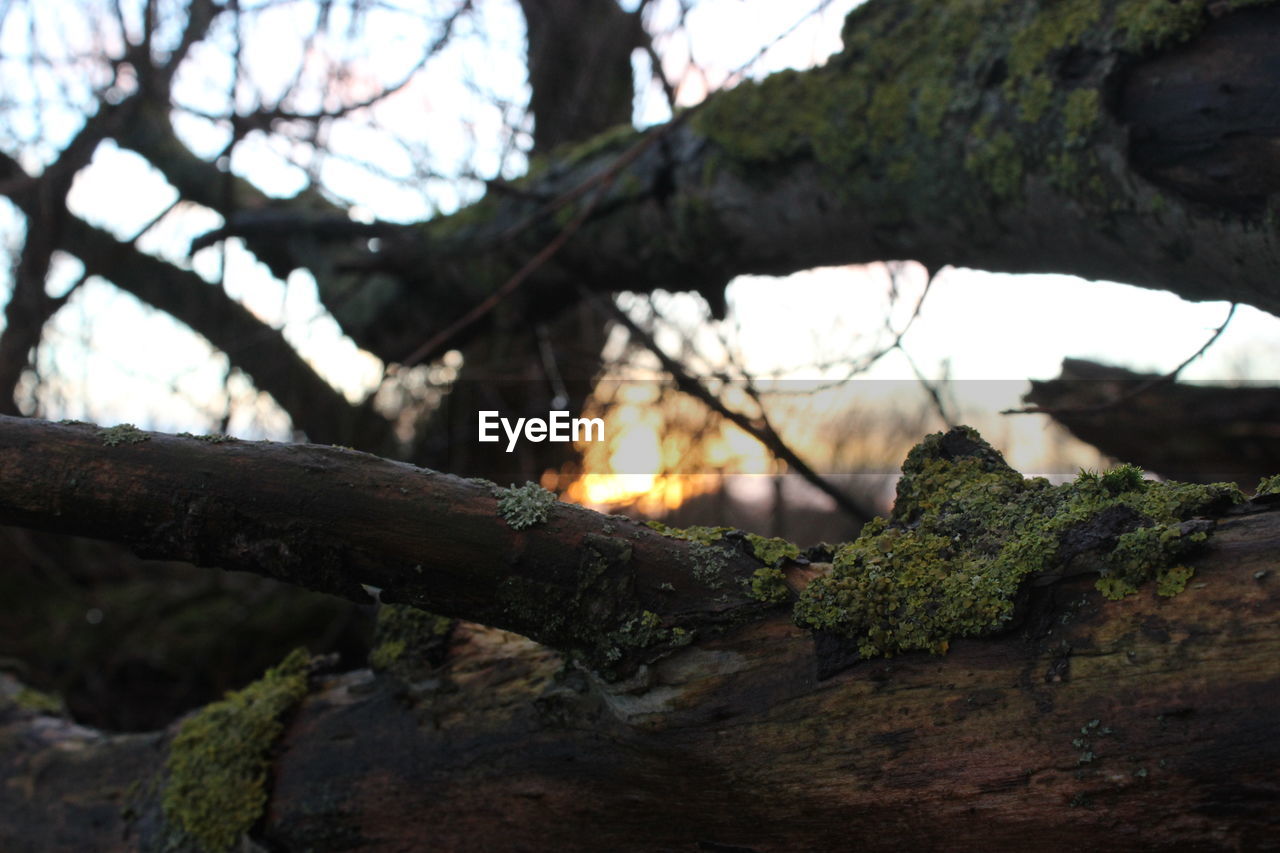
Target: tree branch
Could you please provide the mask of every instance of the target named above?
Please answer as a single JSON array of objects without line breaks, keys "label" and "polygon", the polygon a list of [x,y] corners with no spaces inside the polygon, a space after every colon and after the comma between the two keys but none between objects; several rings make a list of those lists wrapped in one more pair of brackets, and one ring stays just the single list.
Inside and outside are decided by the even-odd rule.
[{"label": "tree branch", "polygon": [[[1028,1],[987,9],[955,4],[945,12],[870,1],[847,19],[845,50],[819,69],[782,73],[711,96],[700,111],[621,171],[610,192],[570,242],[522,288],[523,308],[541,314],[577,301],[576,283],[587,280],[597,292],[674,287],[715,295],[740,274],[782,274],[817,266],[913,258],[932,270],[949,265],[1013,272],[1060,272],[1172,291],[1190,299],[1226,299],[1280,312],[1274,281],[1280,269],[1280,247],[1270,240],[1259,201],[1273,191],[1270,181],[1229,180],[1212,193],[1215,169],[1266,176],[1277,174],[1269,111],[1251,100],[1271,87],[1271,40],[1280,29],[1280,9],[1268,6],[1194,15],[1173,4],[1154,6],[1149,19],[1133,20],[1119,0],[1100,3],[1094,19],[1056,28],[1053,7]],[[337,304],[342,288],[321,295],[342,325],[361,344],[393,362],[495,291],[560,231],[554,220],[529,229],[516,241],[499,239],[538,210],[535,198],[555,197],[609,166],[635,139],[610,133],[593,145],[562,153],[554,164],[520,183],[527,195],[493,194],[457,215],[399,229],[376,254],[353,255],[352,274],[384,272],[401,283],[379,295],[380,309],[358,314]],[[1200,129],[1193,145],[1169,137],[1192,112]]]},{"label": "tree branch", "polygon": [[0,522],[120,541],[144,555],[248,571],[359,601],[369,601],[365,586],[377,589],[383,602],[405,602],[430,611],[513,630],[575,655],[598,671],[621,674],[723,626],[748,619],[767,608],[750,595],[750,575],[763,564],[743,545],[709,546],[661,535],[640,524],[556,502],[553,495],[533,486],[508,490],[338,448],[176,437],[124,428],[109,429],[0,417]]},{"label": "tree branch", "polygon": [[312,441],[376,448],[387,446],[391,425],[367,403],[353,407],[341,393],[324,381],[284,338],[281,332],[268,326],[223,291],[194,274],[149,255],[72,216],[63,230],[61,248],[81,259],[87,274],[100,276],[202,334],[236,366],[252,377],[257,388],[271,394]]},{"label": "tree branch", "polygon": [[612,301],[596,298],[592,303],[603,316],[611,318],[626,328],[631,336],[652,353],[671,376],[678,389],[698,400],[764,445],[775,458],[783,460],[798,474],[833,501],[836,507],[859,526],[874,518],[874,513],[861,505],[852,497],[839,489],[811,468],[778,434],[766,416],[754,419],[731,409],[678,362],[665,353],[650,334],[643,329]]}]

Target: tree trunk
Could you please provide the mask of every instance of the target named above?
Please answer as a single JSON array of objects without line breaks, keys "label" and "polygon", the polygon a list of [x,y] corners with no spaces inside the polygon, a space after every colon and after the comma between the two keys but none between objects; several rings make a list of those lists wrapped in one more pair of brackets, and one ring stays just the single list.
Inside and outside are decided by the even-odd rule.
[{"label": "tree trunk", "polygon": [[[505,632],[463,623],[451,631],[436,665],[404,653],[413,636],[389,636],[371,671],[303,676],[283,729],[266,741],[262,808],[243,825],[253,838],[289,849],[585,849],[1027,849],[1264,849],[1274,837],[1280,754],[1280,617],[1273,568],[1280,518],[1265,496],[1224,515],[1195,565],[1194,584],[1170,599],[1146,590],[1108,602],[1079,573],[1029,586],[1018,622],[1000,635],[954,641],[947,656],[914,653],[859,662],[728,584],[718,595],[689,580],[697,545],[573,507],[550,506],[545,522],[500,518],[490,487],[338,449],[206,440],[0,417],[0,520],[124,540],[147,551],[265,572],[355,596],[364,580],[396,598],[537,633],[568,655]],[[169,797],[183,763],[174,760],[190,721],[161,735],[113,736],[84,730],[23,707],[10,680],[1,747],[0,833],[5,849],[153,849],[194,843],[175,829]],[[517,607],[501,593],[507,575],[522,582],[535,608]],[[742,577],[761,561],[736,551],[723,577]],[[662,627],[641,636],[632,613],[654,611]],[[823,567],[792,564],[788,579],[797,587]],[[602,581],[584,596],[577,583],[585,566]],[[604,542],[630,540],[629,561]],[[688,643],[659,632],[688,625]]]}]

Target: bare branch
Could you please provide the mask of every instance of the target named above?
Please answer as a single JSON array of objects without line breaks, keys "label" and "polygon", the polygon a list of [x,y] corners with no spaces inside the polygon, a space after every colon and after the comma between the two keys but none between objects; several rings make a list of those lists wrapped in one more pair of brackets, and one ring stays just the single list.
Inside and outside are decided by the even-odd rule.
[{"label": "bare branch", "polygon": [[706,405],[764,444],[776,457],[783,460],[797,473],[833,500],[837,507],[857,523],[864,523],[873,518],[875,514],[838,489],[815,471],[784,442],[766,418],[756,421],[729,408],[676,360],[667,355],[648,332],[643,329],[610,299],[601,299],[583,289],[583,298],[588,300],[605,316],[611,318],[625,327],[633,337],[657,357],[665,370],[670,373],[678,388]]},{"label": "bare branch", "polygon": [[145,253],[80,220],[70,217],[58,247],[80,258],[88,274],[100,276],[199,332],[227,355],[231,363],[250,375],[259,389],[271,394],[313,441],[378,448],[386,446],[391,426],[368,403],[353,407],[343,395],[318,376],[277,330],[263,323],[221,289],[211,285],[194,273],[185,271]]}]

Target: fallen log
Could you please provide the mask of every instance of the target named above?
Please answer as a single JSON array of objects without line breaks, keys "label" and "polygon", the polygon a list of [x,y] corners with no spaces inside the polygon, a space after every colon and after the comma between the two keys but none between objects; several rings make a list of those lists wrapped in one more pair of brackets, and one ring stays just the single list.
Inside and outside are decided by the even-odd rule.
[{"label": "fallen log", "polygon": [[[1277,837],[1280,747],[1280,624],[1275,569],[1280,517],[1266,495],[1218,513],[1213,535],[1185,561],[1195,574],[1178,595],[1159,595],[1151,583],[1116,601],[1105,598],[1089,571],[1065,571],[1031,580],[1021,592],[1017,619],[995,634],[953,639],[945,655],[916,652],[865,658],[827,636],[819,642],[782,607],[744,599],[737,618],[701,628],[689,643],[647,645],[629,670],[595,669],[573,632],[558,650],[494,628],[420,622],[408,635],[384,634],[374,669],[340,674],[294,655],[261,682],[157,734],[113,737],[8,701],[0,734],[0,836],[6,849],[219,849],[202,841],[244,834],[267,849],[630,850],[996,849],[1265,849]],[[159,476],[73,500],[66,492],[124,466],[135,476],[170,460],[207,496],[238,482],[240,520],[271,517],[271,499],[297,490],[265,483],[268,459],[295,467],[309,491],[296,511],[320,514],[332,537],[352,536],[350,566],[369,567],[380,518],[363,499],[399,502],[399,482],[421,481],[460,495],[458,512],[495,519],[489,488],[339,450],[270,445],[246,456],[233,445],[143,434],[160,459],[145,463],[143,443],[108,445],[93,427],[0,422],[0,518],[67,527],[82,512],[81,531],[128,540],[138,535],[124,507],[146,505],[154,534],[140,538],[145,547],[182,541],[172,525],[191,513],[192,500]],[[172,793],[190,759],[191,731],[209,731],[211,719],[225,738],[194,741],[210,779],[230,752],[260,762],[261,810],[233,827],[184,822]],[[75,468],[77,485],[17,501],[15,479],[40,473],[13,461],[39,446],[48,478],[66,484],[75,447],[111,461]],[[606,521],[576,508],[554,507],[554,522],[510,532],[526,543]],[[686,554],[695,542],[658,535],[632,564],[638,577]],[[340,482],[360,468],[345,510],[359,521],[345,527],[322,497],[330,473]],[[261,734],[262,708],[286,707],[264,740],[237,736],[250,722]],[[796,586],[826,570],[812,564],[786,575]],[[219,558],[256,553],[245,541],[218,550]],[[504,547],[473,551],[510,567]],[[14,441],[15,432],[45,437],[44,445]],[[413,653],[426,642],[437,647],[431,662]],[[341,590],[332,571],[313,576]],[[227,792],[207,790],[203,808]],[[218,481],[223,466],[243,479]],[[389,590],[400,579],[373,573]],[[404,529],[394,512],[388,529]]]}]

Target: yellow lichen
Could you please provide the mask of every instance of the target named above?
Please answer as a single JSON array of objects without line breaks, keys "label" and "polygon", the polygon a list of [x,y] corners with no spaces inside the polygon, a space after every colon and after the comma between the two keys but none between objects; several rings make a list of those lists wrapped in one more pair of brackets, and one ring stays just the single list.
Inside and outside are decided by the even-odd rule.
[{"label": "yellow lichen", "polygon": [[1255,490],[1254,497],[1260,497],[1266,495],[1271,495],[1280,494],[1280,474],[1262,478]]},{"label": "yellow lichen", "polygon": [[974,431],[964,427],[927,438],[907,456],[892,517],[868,522],[858,539],[837,549],[831,574],[813,581],[801,594],[794,613],[800,625],[847,636],[856,641],[862,656],[890,655],[909,650],[945,651],[953,638],[990,634],[1010,624],[1018,592],[1030,576],[1081,565],[1099,573],[1098,588],[1111,598],[1126,595],[1148,580],[1157,579],[1162,594],[1173,594],[1190,577],[1179,558],[1206,538],[1208,522],[1183,522],[1243,499],[1236,487],[1144,481],[1140,470],[1126,465],[1102,475],[1084,473],[1074,482],[1052,487],[1044,478],[1025,480]]},{"label": "yellow lichen", "polygon": [[763,568],[755,570],[750,585],[752,597],[759,601],[770,603],[779,603],[787,600],[790,594],[784,574],[781,570],[774,568]]},{"label": "yellow lichen", "polygon": [[376,670],[388,670],[407,680],[430,669],[442,657],[454,624],[453,620],[405,604],[382,604],[377,611],[373,643],[368,658],[369,666]]},{"label": "yellow lichen", "polygon": [[767,566],[772,566],[782,559],[789,559],[793,560],[799,557],[801,552],[798,546],[786,540],[776,537],[770,538],[748,533],[746,538],[755,556]]},{"label": "yellow lichen", "polygon": [[231,850],[260,818],[267,803],[266,783],[271,749],[283,731],[282,717],[306,695],[309,657],[305,649],[297,649],[259,680],[186,718],[171,743],[161,804],[165,817],[178,837],[174,846],[210,851]]}]

